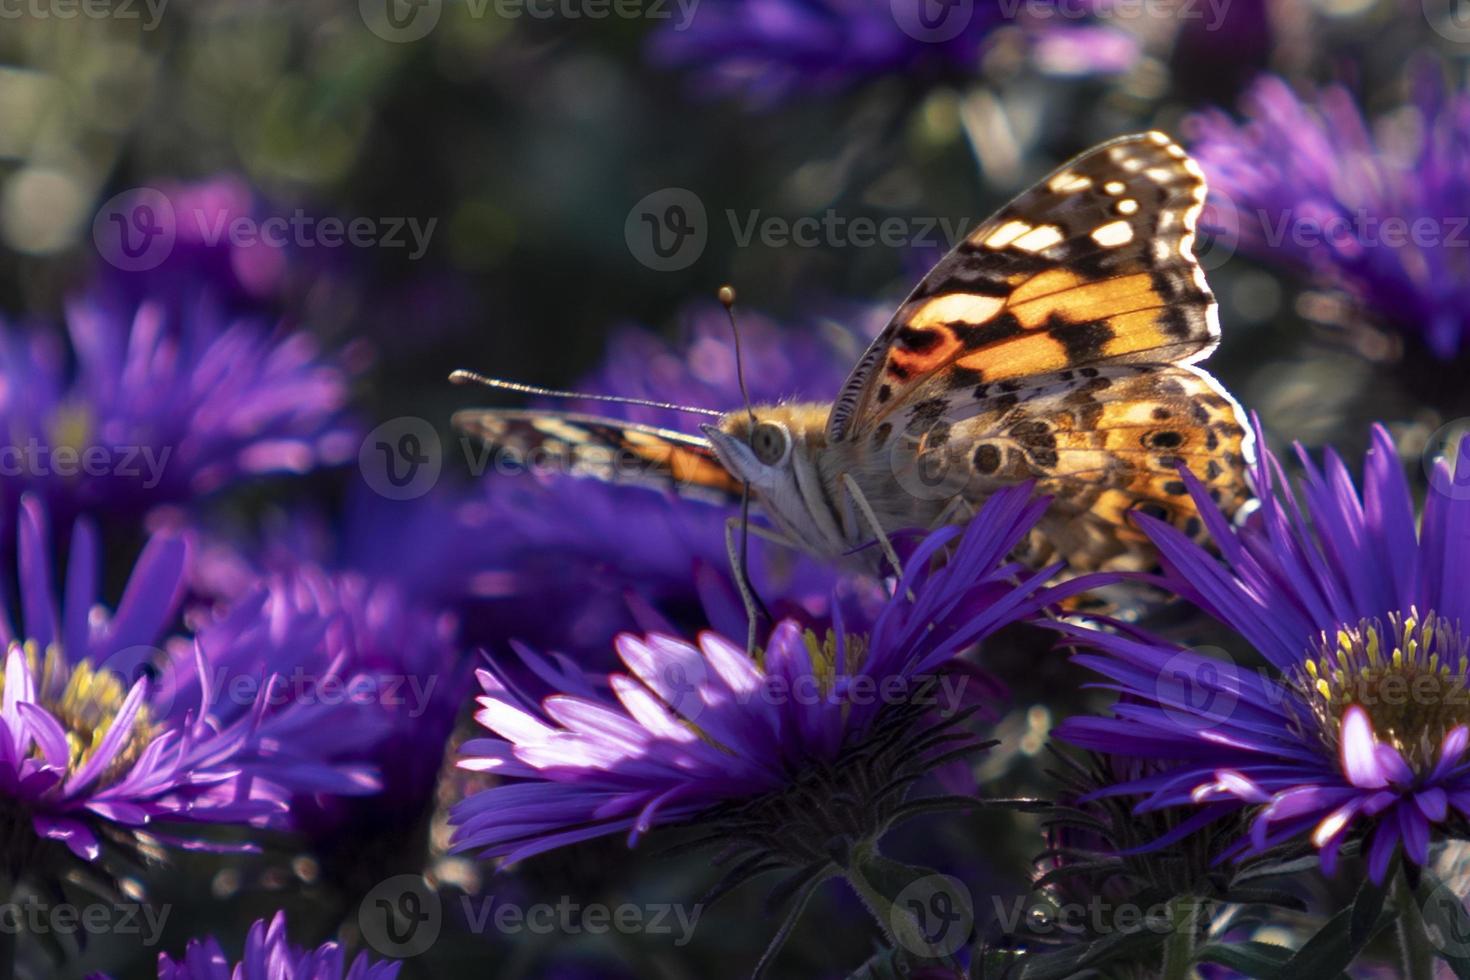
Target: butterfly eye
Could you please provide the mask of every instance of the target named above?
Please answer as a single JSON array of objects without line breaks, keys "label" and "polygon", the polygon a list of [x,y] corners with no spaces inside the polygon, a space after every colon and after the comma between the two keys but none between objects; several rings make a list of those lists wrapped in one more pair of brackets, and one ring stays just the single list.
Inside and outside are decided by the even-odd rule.
[{"label": "butterfly eye", "polygon": [[751,434],[751,446],[758,460],[765,465],[774,465],[782,461],[789,447],[789,434],[782,424],[770,422],[762,422],[755,427]]}]

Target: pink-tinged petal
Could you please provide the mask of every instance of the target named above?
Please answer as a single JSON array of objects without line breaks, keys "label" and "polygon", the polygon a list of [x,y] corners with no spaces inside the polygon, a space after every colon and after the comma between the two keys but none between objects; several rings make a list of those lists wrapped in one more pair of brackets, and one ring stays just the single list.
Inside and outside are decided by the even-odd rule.
[{"label": "pink-tinged petal", "polygon": [[1445,736],[1438,759],[1430,777],[1430,781],[1436,781],[1445,777],[1461,762],[1470,739],[1470,727],[1462,725],[1454,728]]},{"label": "pink-tinged petal", "polygon": [[1366,711],[1359,705],[1351,705],[1344,714],[1341,723],[1341,762],[1344,773],[1352,785],[1366,789],[1379,789],[1388,785],[1388,780],[1380,767],[1376,751],[1376,743],[1370,719]]},{"label": "pink-tinged petal", "polygon": [[1219,788],[1248,803],[1264,803],[1271,799],[1271,795],[1264,791],[1255,783],[1239,771],[1221,770],[1215,773]]},{"label": "pink-tinged petal", "polygon": [[698,740],[699,736],[692,728],[677,718],[641,684],[626,676],[615,674],[608,679],[614,693],[632,717],[654,737],[679,742],[690,742]]},{"label": "pink-tinged petal", "polygon": [[48,765],[62,769],[68,765],[70,756],[65,729],[52,715],[39,705],[23,701],[17,707],[20,716],[24,721],[28,731],[42,751],[43,757]]},{"label": "pink-tinged petal", "polygon": [[1345,803],[1326,817],[1314,828],[1311,839],[1314,846],[1322,848],[1333,842],[1340,841],[1351,824],[1354,817],[1362,807],[1362,799],[1354,798]]},{"label": "pink-tinged petal", "polygon": [[94,834],[81,822],[73,819],[61,817],[47,817],[39,815],[33,818],[33,825],[38,835],[45,838],[61,841],[77,856],[88,861],[95,861],[100,855],[100,845]]},{"label": "pink-tinged petal", "polygon": [[1436,786],[1416,794],[1414,800],[1416,805],[1425,818],[1434,823],[1444,822],[1448,813],[1448,797],[1444,791]]},{"label": "pink-tinged petal", "polygon": [[475,714],[476,721],[486,728],[516,743],[539,742],[552,736],[556,730],[516,707],[491,697],[483,697],[478,699],[483,708]]}]

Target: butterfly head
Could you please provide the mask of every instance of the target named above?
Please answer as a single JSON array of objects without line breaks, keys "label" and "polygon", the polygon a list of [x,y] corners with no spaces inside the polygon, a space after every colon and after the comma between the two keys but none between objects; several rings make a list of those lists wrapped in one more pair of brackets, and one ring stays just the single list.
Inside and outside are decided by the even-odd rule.
[{"label": "butterfly head", "polygon": [[823,441],[826,407],[820,405],[784,404],[754,407],[749,413],[742,410],[728,414],[718,424],[702,426],[721,462],[736,478],[748,484],[755,494],[778,511],[801,506],[801,494],[797,479],[798,464],[812,459]]}]

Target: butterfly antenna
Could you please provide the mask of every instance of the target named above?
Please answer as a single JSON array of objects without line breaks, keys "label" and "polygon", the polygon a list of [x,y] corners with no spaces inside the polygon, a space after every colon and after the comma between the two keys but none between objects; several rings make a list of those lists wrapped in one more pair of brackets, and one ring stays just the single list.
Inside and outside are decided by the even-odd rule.
[{"label": "butterfly antenna", "polygon": [[[755,657],[758,620],[763,618],[768,622],[774,622],[769,610],[754,588],[749,576],[749,510],[751,498],[750,484],[745,481],[742,491],[740,521],[740,537],[735,571],[742,591],[748,598],[747,606],[748,624],[747,653]],[[727,314],[733,337],[737,381],[750,422],[749,437],[753,440],[757,421],[744,377],[741,339],[734,311],[736,296],[734,288],[727,284],[719,288],[717,295]]]},{"label": "butterfly antenna", "polygon": [[746,384],[743,369],[743,358],[740,335],[734,312],[736,293],[732,286],[724,285],[718,291],[718,299],[726,310],[733,336],[737,380],[744,404],[751,423],[752,434],[756,423],[756,418]]},{"label": "butterfly antenna", "polygon": [[706,415],[719,418],[726,414],[716,410],[640,398],[554,389],[487,377],[476,372],[460,369],[452,372],[448,377],[451,382],[457,384],[475,383],[489,387],[543,397],[609,402]]}]

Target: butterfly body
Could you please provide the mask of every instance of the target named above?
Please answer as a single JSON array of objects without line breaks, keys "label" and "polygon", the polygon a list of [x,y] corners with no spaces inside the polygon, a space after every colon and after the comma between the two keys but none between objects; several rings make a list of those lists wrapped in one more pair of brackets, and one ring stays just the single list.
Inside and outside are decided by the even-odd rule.
[{"label": "butterfly body", "polygon": [[1217,310],[1192,249],[1206,190],[1203,175],[1182,149],[1158,132],[1108,142],[1072,161],[981,225],[926,276],[863,355],[833,402],[767,405],[731,411],[703,429],[706,438],[586,416],[476,410],[457,414],[456,425],[512,452],[555,449],[588,474],[735,500],[747,486],[784,539],[815,555],[876,567],[882,557],[872,544],[892,532],[966,522],[995,489],[1031,480],[1054,501],[1020,556],[1035,565],[1065,559],[1073,571],[1145,569],[1157,558],[1131,515],[1146,512],[1200,538],[1204,529],[1179,471],[1188,468],[1228,515],[1251,495],[1244,475],[1252,446],[1237,405],[1209,374],[1195,366],[1218,342]]}]

